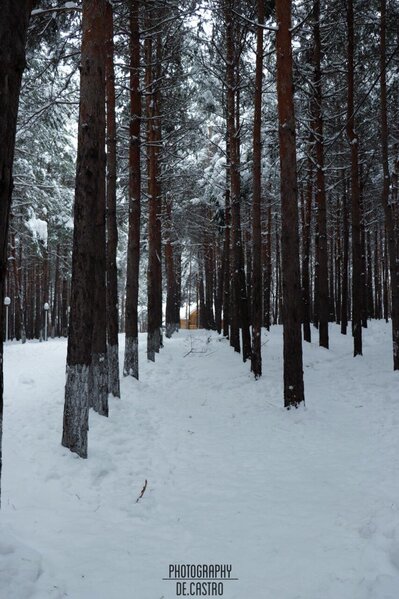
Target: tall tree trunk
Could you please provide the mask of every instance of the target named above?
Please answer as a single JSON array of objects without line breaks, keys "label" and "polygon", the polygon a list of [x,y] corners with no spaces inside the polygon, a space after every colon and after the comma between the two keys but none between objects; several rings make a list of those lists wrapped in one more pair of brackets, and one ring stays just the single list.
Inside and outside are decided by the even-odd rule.
[{"label": "tall tree trunk", "polygon": [[54,290],[52,307],[51,328],[51,337],[54,338],[58,333],[59,328],[57,315],[58,311],[59,297],[59,261],[60,249],[60,245],[58,242],[56,249],[56,258],[54,278]]},{"label": "tall tree trunk", "polygon": [[[29,310],[29,315],[28,338],[30,339],[34,339],[34,313],[35,291],[34,268],[34,264],[30,266],[28,273]],[[57,301],[57,308],[59,303],[59,298]]]},{"label": "tall tree trunk", "polygon": [[43,273],[42,278],[42,289],[41,304],[40,308],[41,312],[41,338],[45,339],[45,326],[46,312],[44,308],[45,304],[49,304],[49,265],[48,248],[45,242],[41,242],[41,248],[43,257],[42,264]]},{"label": "tall tree trunk", "polygon": [[329,293],[328,300],[329,298],[328,309],[328,318],[329,322],[334,322],[335,320],[336,309],[334,283],[335,279],[334,266],[334,240],[333,233],[334,229],[332,228],[329,252],[329,262],[328,260],[329,268],[329,274],[328,279]]},{"label": "tall tree trunk", "polygon": [[[234,0],[229,0],[224,3],[226,31],[226,62],[227,128],[229,155],[229,167],[231,202],[232,246],[232,319],[235,311],[239,316],[239,323],[242,334],[242,353],[244,362],[251,357],[251,341],[249,327],[249,320],[247,294],[245,276],[241,225],[240,202],[241,188],[240,175],[239,129],[237,99],[238,87],[237,78],[238,62],[236,42],[236,25],[234,17]],[[240,351],[239,337],[231,335],[231,342],[233,341],[235,351]]]},{"label": "tall tree trunk", "polygon": [[174,248],[174,254],[175,276],[176,285],[175,288],[175,304],[174,302],[175,316],[174,321],[176,324],[176,331],[179,331],[180,327],[180,309],[182,302],[182,295],[181,291],[182,287],[182,253],[181,246],[175,241]]},{"label": "tall tree trunk", "polygon": [[374,298],[373,291],[373,266],[372,262],[371,241],[371,235],[369,231],[366,234],[367,262],[367,306],[368,316],[371,318],[375,318]]},{"label": "tall tree trunk", "polygon": [[282,324],[281,307],[282,298],[281,273],[281,263],[280,240],[280,236],[278,224],[277,215],[275,215],[275,246],[276,250],[275,255],[275,290],[274,313],[274,324]]},{"label": "tall tree trunk", "polygon": [[340,201],[338,198],[337,219],[335,230],[335,280],[336,308],[336,322],[339,326],[341,323],[341,313],[342,291],[342,278],[341,274],[342,262],[342,249],[341,230],[342,232],[341,223],[341,208]]},{"label": "tall tree trunk", "polygon": [[312,211],[313,176],[312,160],[308,159],[308,165],[309,169],[308,178],[306,189],[306,197],[304,197],[303,216],[303,235],[302,278],[303,300],[303,335],[306,342],[311,342],[311,329],[310,325],[311,319],[311,295],[309,270],[310,266],[311,223]]},{"label": "tall tree trunk", "polygon": [[282,239],[283,314],[284,362],[284,404],[287,409],[304,401],[304,390],[302,356],[301,321],[301,292],[299,258],[298,214],[297,203],[297,182],[295,117],[293,97],[292,51],[291,38],[291,0],[276,0],[276,8],[278,28],[276,39],[277,59],[277,86],[279,129],[281,183]]},{"label": "tall tree trunk", "polygon": [[252,219],[252,332],[252,355],[251,362],[252,370],[256,379],[260,377],[262,373],[261,340],[262,314],[262,245],[261,222],[261,124],[263,69],[263,25],[265,14],[265,5],[264,0],[257,0],[257,16],[259,24],[257,28],[256,64],[255,85],[253,139],[253,196]]},{"label": "tall tree trunk", "polygon": [[198,323],[199,328],[204,329],[202,328],[207,328],[206,316],[205,297],[204,285],[203,270],[203,263],[202,258],[203,257],[199,256],[199,263],[198,290],[199,312],[199,316],[197,307],[197,315],[199,319],[199,325]]},{"label": "tall tree trunk", "polygon": [[368,311],[367,306],[368,301],[367,296],[367,278],[366,273],[367,273],[366,250],[366,235],[365,218],[364,201],[363,192],[364,184],[362,175],[362,171],[360,168],[360,233],[361,255],[361,289],[362,293],[361,310],[361,319],[363,328],[367,328]]},{"label": "tall tree trunk", "polygon": [[106,117],[107,151],[106,163],[107,167],[106,208],[107,240],[106,246],[107,298],[107,346],[108,368],[108,391],[115,397],[120,397],[119,360],[118,334],[119,328],[118,301],[118,280],[116,260],[117,256],[118,234],[116,215],[116,130],[115,105],[114,48],[113,8],[111,3],[107,2],[106,7],[107,34],[106,45],[106,63],[105,67],[106,83]]},{"label": "tall tree trunk", "polygon": [[328,266],[327,223],[324,166],[324,140],[323,131],[322,98],[321,49],[320,26],[320,0],[314,0],[314,24],[313,28],[314,42],[314,113],[314,133],[316,156],[316,188],[317,222],[318,239],[317,250],[318,310],[317,308],[319,327],[319,345],[325,348],[329,347],[328,327],[329,313]]},{"label": "tall tree trunk", "polygon": [[83,458],[87,458],[87,442],[89,399],[89,372],[92,354],[93,322],[93,313],[95,294],[95,273],[97,254],[95,225],[100,221],[98,208],[99,198],[104,192],[105,156],[105,18],[106,0],[83,0],[81,65],[80,78],[80,98],[76,181],[75,188],[73,251],[72,264],[72,280],[70,310],[70,321],[67,358],[67,371],[62,444]]},{"label": "tall tree trunk", "polygon": [[39,255],[35,259],[35,338],[42,340],[41,339],[41,315],[42,311],[41,298],[41,288],[42,270],[42,266],[41,261]]},{"label": "tall tree trunk", "polygon": [[383,304],[383,315],[384,319],[388,324],[389,318],[389,293],[388,289],[389,285],[388,278],[388,262],[387,235],[386,228],[383,234],[381,231],[381,243],[380,247],[383,248],[382,272]]},{"label": "tall tree trunk", "polygon": [[[163,334],[162,330],[163,318],[163,298],[162,275],[162,211],[163,207],[161,183],[161,170],[160,157],[162,145],[161,109],[162,101],[161,87],[162,75],[162,65],[164,48],[162,34],[160,29],[157,34],[155,76],[154,115],[155,137],[155,164],[156,202],[155,242],[156,254],[156,288],[155,296],[156,318],[156,342],[155,351],[158,352],[163,346]],[[161,9],[159,13],[159,28],[165,15],[165,10]]]},{"label": "tall tree trunk", "polygon": [[[149,207],[148,230],[148,272],[147,285],[148,301],[147,358],[151,361],[155,361],[155,355],[159,350],[162,343],[161,336],[162,312],[162,280],[161,257],[161,229],[160,225],[161,213],[161,194],[159,178],[160,122],[160,98],[159,87],[160,83],[161,37],[159,31],[156,35],[155,52],[152,33],[146,39],[146,96],[148,163],[148,201]],[[147,28],[154,28],[155,22],[154,16],[152,13],[153,7],[149,7],[146,23]]]},{"label": "tall tree trunk", "polygon": [[231,288],[230,283],[231,279],[230,274],[230,258],[231,254],[230,245],[231,220],[230,201],[230,190],[227,188],[225,192],[225,223],[223,249],[223,269],[224,273],[223,294],[223,335],[227,338],[229,337],[230,317],[230,306],[231,302],[230,291]]},{"label": "tall tree trunk", "polygon": [[62,284],[62,297],[61,320],[61,332],[62,336],[67,337],[68,333],[68,281],[64,276]]},{"label": "tall tree trunk", "polygon": [[176,317],[177,286],[174,255],[172,213],[172,198],[168,197],[165,201],[165,207],[166,217],[164,225],[165,237],[165,262],[167,285],[166,312],[165,315],[165,329],[166,337],[170,338],[179,327]]},{"label": "tall tree trunk", "polygon": [[205,303],[207,326],[205,327],[211,330],[215,330],[214,308],[213,304],[214,296],[214,260],[213,245],[210,233],[205,233],[204,238],[204,260],[205,282]]},{"label": "tall tree trunk", "polygon": [[13,232],[11,243],[11,255],[13,268],[14,282],[15,306],[17,315],[18,329],[18,335],[17,339],[22,341],[22,343],[26,343],[25,316],[25,307],[23,295],[21,287],[21,262],[18,264],[16,248],[16,240],[15,235]]},{"label": "tall tree trunk", "polygon": [[374,237],[374,291],[375,313],[375,318],[380,319],[382,318],[381,283],[381,254],[380,247],[378,230],[376,230]]},{"label": "tall tree trunk", "polygon": [[217,276],[215,292],[215,325],[218,332],[220,335],[222,332],[222,308],[224,285],[224,262],[222,253],[219,244],[216,240],[214,247],[214,251],[216,258],[216,268]]},{"label": "tall tree trunk", "polygon": [[[92,353],[89,374],[89,406],[101,415],[108,416],[108,369],[107,346],[107,298],[106,269],[107,265],[106,246],[106,156],[104,151],[101,157],[100,169],[98,175],[97,197],[96,208],[94,215],[95,222],[94,241],[95,250],[94,273],[94,289],[92,347]],[[100,93],[104,100],[104,111],[98,114],[99,127],[98,134],[105,149],[105,129],[106,125],[105,102],[106,80],[105,76],[106,62],[106,42],[108,38],[107,9],[108,2],[105,2],[105,12],[103,33],[104,37],[104,61],[103,70],[104,82]]]},{"label": "tall tree trunk", "polygon": [[268,216],[267,221],[267,232],[266,239],[263,244],[264,261],[263,262],[263,303],[264,325],[269,332],[271,324],[271,299],[272,277],[272,222],[271,201],[269,200],[268,210],[267,212]]},{"label": "tall tree trunk", "polygon": [[[4,285],[7,268],[7,245],[9,218],[13,185],[12,171],[14,158],[15,141],[18,107],[22,75],[25,67],[25,48],[28,23],[31,10],[34,4],[32,0],[21,0],[17,3],[13,0],[0,0],[0,137],[1,141],[0,150],[0,327],[3,327],[3,309]],[[3,416],[3,334],[1,330],[0,337],[0,498],[1,496],[2,438]]]},{"label": "tall tree trunk", "polygon": [[129,229],[127,259],[125,318],[125,337],[124,376],[132,376],[139,380],[138,336],[138,304],[139,282],[140,247],[141,192],[141,160],[140,162],[142,100],[140,86],[140,37],[139,22],[140,0],[132,0],[130,7],[130,113],[129,173]]},{"label": "tall tree trunk", "polygon": [[344,182],[342,205],[343,231],[343,250],[342,273],[342,288],[341,311],[341,333],[345,335],[347,334],[348,317],[348,300],[349,278],[349,216],[348,201],[345,180]]},{"label": "tall tree trunk", "polygon": [[347,19],[348,37],[347,54],[348,72],[347,123],[346,127],[348,139],[350,144],[351,162],[351,203],[352,225],[352,328],[354,343],[354,356],[362,355],[362,324],[361,320],[362,312],[362,267],[360,221],[360,200],[359,177],[359,162],[358,158],[359,148],[359,140],[355,130],[354,103],[354,62],[355,44],[353,0],[348,0],[347,9]]},{"label": "tall tree trunk", "polygon": [[399,263],[397,259],[397,249],[393,211],[393,206],[389,202],[389,196],[390,178],[388,156],[388,128],[387,105],[386,72],[386,0],[381,0],[380,6],[381,12],[380,37],[380,70],[381,106],[381,135],[383,178],[383,187],[381,196],[381,200],[384,211],[389,261],[389,268],[391,283],[391,309],[393,352],[393,366],[394,370],[399,370],[399,271]]}]

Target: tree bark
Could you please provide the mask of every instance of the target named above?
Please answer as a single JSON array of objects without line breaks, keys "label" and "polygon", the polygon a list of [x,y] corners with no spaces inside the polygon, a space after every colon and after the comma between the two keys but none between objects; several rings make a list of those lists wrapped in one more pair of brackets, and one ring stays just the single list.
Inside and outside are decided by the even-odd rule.
[{"label": "tree bark", "polygon": [[141,124],[142,100],[140,86],[140,33],[139,24],[140,0],[132,0],[130,7],[130,131],[129,158],[129,227],[127,259],[125,318],[125,335],[124,376],[132,376],[139,380],[138,336],[138,310],[140,247],[141,192],[141,159],[140,155],[141,141]]},{"label": "tree bark", "polygon": [[381,202],[384,210],[388,252],[389,260],[389,268],[391,283],[391,311],[392,331],[393,353],[393,366],[394,370],[399,370],[399,271],[398,273],[399,265],[397,258],[397,248],[393,210],[393,206],[389,202],[390,175],[389,171],[388,152],[388,128],[387,105],[386,66],[386,0],[381,0],[380,7],[381,12],[380,33],[380,82],[381,104],[381,135],[383,178],[383,187],[381,197]]},{"label": "tree bark", "polygon": [[21,270],[22,266],[20,261],[18,265],[18,262],[16,248],[16,241],[15,234],[12,232],[11,241],[11,254],[14,282],[15,309],[17,314],[18,330],[18,335],[17,339],[22,341],[22,343],[26,343],[25,316],[25,304],[21,286]]},{"label": "tree bark", "polygon": [[255,85],[253,139],[253,195],[252,218],[252,348],[251,367],[256,379],[262,375],[261,339],[262,315],[262,245],[261,222],[261,123],[262,97],[263,71],[263,25],[265,13],[265,5],[264,0],[257,0],[257,16],[259,24],[257,28],[256,64]]},{"label": "tree bark", "polygon": [[299,404],[304,401],[301,326],[301,293],[299,259],[298,212],[297,207],[297,182],[295,117],[293,95],[292,52],[291,37],[291,0],[276,0],[276,12],[278,27],[276,39],[277,59],[277,86],[280,154],[282,230],[282,266],[283,288],[284,390],[284,406],[288,408]]},{"label": "tree bark", "polygon": [[87,458],[87,442],[89,399],[89,372],[92,354],[93,320],[96,256],[97,252],[95,231],[97,223],[101,226],[98,208],[99,196],[104,193],[105,151],[105,0],[83,0],[79,122],[78,137],[77,167],[75,191],[71,297],[70,308],[70,324],[68,341],[67,366],[62,444],[83,458]]},{"label": "tree bark", "polygon": [[106,115],[105,109],[106,101],[106,81],[107,43],[109,39],[109,26],[107,16],[109,3],[105,0],[104,9],[104,14],[101,33],[103,37],[104,50],[102,56],[102,66],[103,80],[101,88],[98,92],[102,101],[101,109],[98,113],[98,126],[97,133],[99,142],[102,146],[99,162],[96,209],[94,215],[95,222],[94,239],[95,252],[94,269],[94,295],[93,312],[92,353],[89,374],[89,406],[101,415],[108,416],[108,368],[107,345],[107,296],[106,273],[107,264],[106,245],[106,159],[105,149]]},{"label": "tree bark", "polygon": [[113,13],[112,3],[106,2],[106,20],[107,28],[105,73],[106,79],[106,113],[107,155],[106,159],[107,171],[106,202],[107,241],[106,246],[107,298],[107,347],[108,369],[108,391],[115,397],[120,397],[119,362],[119,354],[118,333],[119,329],[118,300],[118,279],[116,257],[117,259],[118,232],[116,214],[116,172],[117,168],[116,145],[115,93],[114,58],[114,42]]},{"label": "tree bark", "polygon": [[312,203],[313,185],[313,176],[312,161],[310,158],[308,161],[309,170],[305,196],[303,199],[304,204],[303,209],[303,235],[302,278],[303,300],[303,327],[304,341],[311,343],[311,329],[310,325],[311,317],[311,297],[309,269],[310,267],[310,254],[311,232]]},{"label": "tree bark", "polygon": [[214,314],[214,273],[215,267],[213,247],[211,236],[208,232],[204,232],[204,241],[203,245],[204,249],[204,263],[205,285],[205,299],[206,321],[206,328],[212,330],[216,329]]},{"label": "tree bark", "polygon": [[328,268],[327,223],[324,166],[324,138],[323,131],[322,98],[321,49],[320,24],[320,0],[314,0],[313,8],[314,12],[313,16],[314,20],[313,30],[314,40],[314,133],[316,156],[316,188],[317,222],[318,241],[317,248],[318,309],[319,333],[319,345],[325,348],[329,347],[328,325],[329,315]]},{"label": "tree bark", "polygon": [[[13,184],[12,171],[13,167],[17,118],[22,75],[25,67],[25,47],[30,13],[35,3],[31,0],[21,0],[17,3],[13,0],[0,0],[0,137],[1,141],[0,152],[0,327],[3,327],[3,309],[4,287],[7,265],[7,246],[9,219]],[[3,413],[3,335],[1,330],[0,339],[0,493],[1,495],[2,439]]]},{"label": "tree bark", "polygon": [[[147,340],[147,358],[151,361],[155,361],[155,353],[159,352],[162,342],[161,336],[162,314],[162,278],[161,255],[161,229],[160,225],[161,213],[161,193],[159,179],[159,153],[161,141],[160,128],[160,81],[162,40],[159,32],[149,35],[146,39],[146,91],[147,141],[148,163],[148,201],[149,207],[148,230],[148,256],[147,287],[148,299],[147,303],[148,315]],[[152,13],[154,9],[149,7],[146,23],[147,30],[155,27],[155,19]],[[153,35],[157,36],[154,50]]]},{"label": "tree bark", "polygon": [[269,332],[271,324],[271,299],[272,277],[272,215],[271,202],[269,199],[267,214],[268,214],[267,223],[267,231],[266,238],[263,243],[263,251],[264,255],[263,266],[263,303],[264,325]]},{"label": "tree bark", "polygon": [[230,319],[230,306],[231,302],[230,291],[231,287],[230,284],[231,280],[230,273],[230,258],[231,254],[230,243],[231,221],[230,200],[230,190],[227,188],[225,192],[225,223],[223,249],[223,280],[224,278],[223,287],[223,335],[227,338],[229,337]]},{"label": "tree bark", "polygon": [[[234,314],[237,313],[242,335],[242,353],[244,362],[251,357],[251,341],[249,329],[249,320],[242,240],[240,205],[241,188],[240,175],[239,128],[237,99],[238,87],[237,82],[238,74],[237,49],[235,41],[234,14],[234,0],[227,0],[224,5],[224,15],[226,27],[226,64],[227,130],[229,154],[229,164],[231,207],[232,257],[232,306],[231,319],[235,318]],[[236,352],[240,352],[240,340],[237,334],[233,335],[233,329],[229,338]]]},{"label": "tree bark", "polygon": [[344,185],[342,203],[343,234],[343,250],[342,273],[342,288],[341,311],[341,334],[347,335],[348,315],[348,304],[349,274],[349,228],[348,201],[345,180]]},{"label": "tree bark", "polygon": [[177,316],[176,305],[178,301],[177,296],[177,286],[173,240],[174,242],[172,219],[172,200],[169,196],[165,201],[165,207],[166,217],[164,231],[165,229],[165,262],[167,285],[166,312],[165,317],[165,327],[166,337],[169,338],[179,329],[179,324],[176,318]]},{"label": "tree bark", "polygon": [[358,159],[359,145],[359,140],[355,130],[354,103],[354,64],[355,42],[353,0],[348,0],[347,9],[347,17],[348,39],[347,51],[348,73],[347,122],[346,128],[348,139],[350,144],[351,162],[351,204],[352,226],[352,330],[354,342],[354,356],[362,355],[362,324],[361,320],[362,312],[362,282],[361,278],[362,266],[360,224],[360,200],[359,177],[359,163]]},{"label": "tree bark", "polygon": [[56,249],[56,258],[54,278],[54,288],[52,308],[51,327],[51,337],[54,338],[57,334],[59,337],[58,307],[59,303],[59,272],[60,270],[59,265],[60,245],[58,242]]}]

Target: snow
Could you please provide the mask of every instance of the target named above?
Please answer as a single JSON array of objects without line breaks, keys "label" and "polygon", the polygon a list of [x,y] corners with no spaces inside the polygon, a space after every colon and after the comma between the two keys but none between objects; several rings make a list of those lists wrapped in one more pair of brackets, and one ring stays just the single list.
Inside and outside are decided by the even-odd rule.
[{"label": "snow", "polygon": [[[161,580],[168,576],[169,564],[232,564],[232,576],[240,579],[224,583],[225,599],[397,599],[399,584],[399,422],[398,373],[392,373],[390,325],[372,322],[364,334],[364,357],[352,358],[352,339],[340,335],[337,326],[330,326],[331,350],[320,349],[316,342],[304,345],[306,407],[286,412],[282,407],[282,327],[263,333],[263,377],[257,382],[226,340],[206,331],[182,331],[167,341],[155,364],[145,362],[145,336],[140,336],[141,380],[122,380],[122,400],[110,399],[110,419],[90,413],[89,460],[81,460],[60,446],[66,347],[65,340],[6,344],[3,492],[0,539],[0,599],[39,599],[69,597],[73,599],[173,599],[175,582]],[[137,503],[146,479],[148,486]]]},{"label": "snow", "polygon": [[50,12],[53,12],[65,10],[81,10],[81,7],[74,2],[68,1],[64,3],[63,7],[56,7],[41,9],[35,9],[31,11],[31,16],[36,16]]},{"label": "snow", "polygon": [[26,223],[27,228],[31,231],[34,240],[38,240],[43,242],[45,246],[47,246],[48,232],[48,226],[47,222],[41,219],[36,217],[34,212]]}]

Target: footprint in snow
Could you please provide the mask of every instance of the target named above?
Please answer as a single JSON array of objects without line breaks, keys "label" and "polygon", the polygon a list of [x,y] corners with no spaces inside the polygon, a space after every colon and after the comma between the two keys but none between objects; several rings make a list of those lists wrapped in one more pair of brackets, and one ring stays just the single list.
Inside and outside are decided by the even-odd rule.
[{"label": "footprint in snow", "polygon": [[0,555],[7,555],[11,554],[15,552],[15,548],[9,543],[4,542],[0,542]]},{"label": "footprint in snow", "polygon": [[33,379],[22,375],[22,376],[19,377],[19,382],[24,385],[28,385],[30,386],[35,385],[35,380]]},{"label": "footprint in snow", "polygon": [[370,521],[368,521],[361,526],[358,531],[360,536],[364,539],[368,539],[372,537],[375,534],[376,530],[376,526],[374,522]]},{"label": "footprint in snow", "polygon": [[391,563],[395,568],[399,570],[399,542],[395,542],[391,547],[389,551],[389,555]]},{"label": "footprint in snow", "polygon": [[61,477],[59,473],[60,472],[55,471],[51,471],[45,478],[45,482],[47,482],[53,480],[59,480]]},{"label": "footprint in snow", "polygon": [[100,484],[103,479],[109,474],[109,470],[103,469],[99,470],[92,473],[92,480],[93,484]]}]

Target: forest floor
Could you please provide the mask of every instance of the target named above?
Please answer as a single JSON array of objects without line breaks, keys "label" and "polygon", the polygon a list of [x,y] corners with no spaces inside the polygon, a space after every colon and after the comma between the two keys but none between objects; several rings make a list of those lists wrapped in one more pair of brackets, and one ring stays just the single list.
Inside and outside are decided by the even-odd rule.
[{"label": "forest floor", "polygon": [[[141,381],[122,380],[122,400],[110,399],[110,419],[90,414],[89,459],[83,461],[61,447],[66,340],[8,344],[5,350],[4,460],[0,544],[0,599],[173,599],[176,595],[175,583],[167,579],[169,564],[232,564],[232,580],[224,583],[224,599],[398,599],[399,589],[399,373],[392,373],[390,325],[372,322],[364,334],[364,357],[352,358],[351,336],[342,337],[337,326],[330,326],[331,350],[320,349],[315,341],[304,346],[306,407],[288,412],[282,408],[282,330],[279,326],[264,334],[263,360],[264,376],[257,382],[226,340],[205,331],[181,332],[169,340],[153,365],[144,357],[145,337],[141,339]],[[147,487],[142,498],[136,502],[146,479]]]}]

